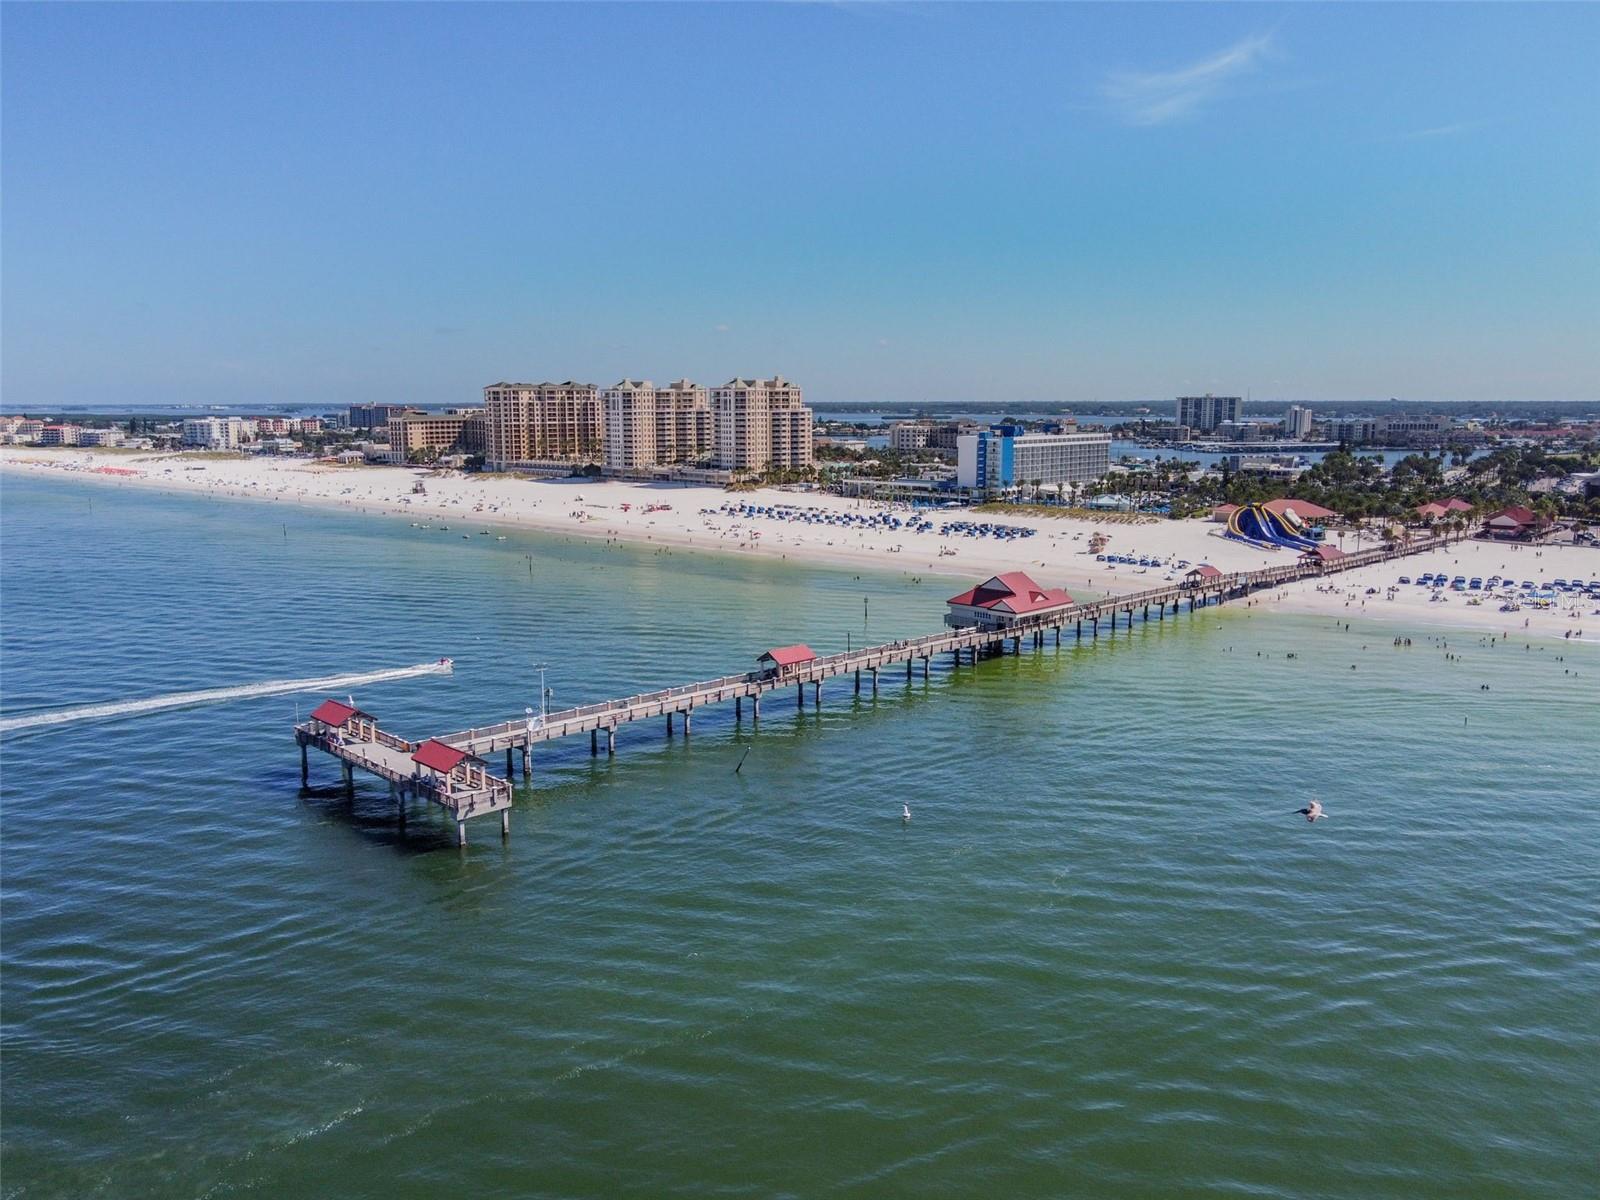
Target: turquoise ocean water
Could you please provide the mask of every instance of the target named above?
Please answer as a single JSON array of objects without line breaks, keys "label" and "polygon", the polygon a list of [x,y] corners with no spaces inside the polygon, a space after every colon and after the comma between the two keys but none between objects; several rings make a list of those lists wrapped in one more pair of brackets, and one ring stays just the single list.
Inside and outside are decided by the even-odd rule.
[{"label": "turquoise ocean water", "polygon": [[[586,739],[539,754],[504,844],[486,821],[463,853],[437,816],[396,829],[384,788],[362,779],[351,802],[325,759],[302,794],[291,723],[319,697],[278,696],[7,734],[0,749],[0,1193],[7,1197],[450,1196],[1592,1197],[1600,1183],[1600,658],[1593,647],[1481,643],[1475,635],[1275,616],[1232,607],[913,681],[889,678],[876,703],[836,683],[819,710],[768,700],[758,729],[708,709],[688,743],[652,725],[624,729],[616,759],[590,759]],[[456,674],[357,688],[356,700],[412,737],[512,715],[534,700],[540,661],[560,706],[745,668],[763,647],[801,639],[823,651],[937,628],[950,583],[519,534],[500,542],[360,515],[6,476],[0,514],[0,682],[5,717],[57,706],[456,658]],[[1315,794],[1332,817],[1312,827],[1291,812]]]}]

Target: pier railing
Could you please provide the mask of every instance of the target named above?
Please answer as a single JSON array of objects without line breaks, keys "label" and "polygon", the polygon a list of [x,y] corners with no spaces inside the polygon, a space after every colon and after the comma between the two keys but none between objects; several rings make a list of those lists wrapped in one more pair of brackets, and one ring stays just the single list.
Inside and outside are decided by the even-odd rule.
[{"label": "pier railing", "polygon": [[1034,618],[1025,618],[1000,628],[966,627],[818,657],[784,674],[755,670],[570,708],[533,719],[515,719],[442,736],[439,740],[477,752],[493,751],[607,727],[611,717],[620,722],[694,708],[696,700],[707,703],[753,695],[783,687],[812,682],[854,670],[866,670],[1056,628],[1188,598],[1228,597],[1300,579],[1327,575],[1445,547],[1458,538],[1443,536],[1404,545],[1352,552],[1334,560],[1297,561],[1279,566],[1219,575],[1190,584],[1185,582],[1074,604]]}]

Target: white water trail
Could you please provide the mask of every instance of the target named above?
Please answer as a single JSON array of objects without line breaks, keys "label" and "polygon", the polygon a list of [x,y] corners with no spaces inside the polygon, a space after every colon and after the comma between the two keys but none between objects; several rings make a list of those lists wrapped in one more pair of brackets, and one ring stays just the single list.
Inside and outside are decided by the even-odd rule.
[{"label": "white water trail", "polygon": [[282,680],[177,693],[141,699],[93,704],[33,713],[0,720],[0,732],[5,732],[255,697],[302,692],[336,692],[357,686],[434,674],[450,673],[453,664],[445,660],[401,668],[299,680]]}]

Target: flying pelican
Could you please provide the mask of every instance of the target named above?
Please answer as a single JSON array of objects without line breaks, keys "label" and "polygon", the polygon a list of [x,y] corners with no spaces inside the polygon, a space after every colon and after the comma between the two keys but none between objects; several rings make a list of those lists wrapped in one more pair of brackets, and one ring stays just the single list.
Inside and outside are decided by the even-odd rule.
[{"label": "flying pelican", "polygon": [[1309,823],[1321,819],[1325,819],[1327,815],[1324,811],[1320,801],[1313,798],[1306,807],[1296,810],[1297,815],[1304,815]]},{"label": "flying pelican", "polygon": [[903,822],[909,822],[911,818],[911,811],[908,804],[903,803],[902,808],[902,814],[901,814]]}]

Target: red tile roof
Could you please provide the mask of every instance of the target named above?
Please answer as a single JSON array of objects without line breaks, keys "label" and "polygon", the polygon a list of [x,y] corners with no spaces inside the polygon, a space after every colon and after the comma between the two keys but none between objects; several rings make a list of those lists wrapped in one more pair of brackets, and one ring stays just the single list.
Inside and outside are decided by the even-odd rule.
[{"label": "red tile roof", "polygon": [[353,707],[330,698],[321,704],[309,715],[311,720],[319,721],[334,727],[342,727],[352,717],[358,714],[359,710]]},{"label": "red tile roof", "polygon": [[1303,499],[1281,498],[1265,502],[1263,506],[1275,516],[1283,517],[1285,509],[1292,509],[1299,518],[1306,519],[1328,519],[1337,515],[1334,511]]},{"label": "red tile roof", "polygon": [[1214,566],[1208,563],[1200,563],[1189,572],[1190,575],[1198,575],[1204,579],[1216,578],[1221,576],[1222,572]]},{"label": "red tile roof", "polygon": [[449,773],[470,756],[465,752],[432,738],[424,741],[410,757],[421,766],[443,773]]},{"label": "red tile roof", "polygon": [[1050,608],[1073,604],[1073,600],[1067,592],[1058,588],[1043,588],[1024,572],[1016,571],[995,576],[947,601],[951,605],[974,607],[1022,615]]},{"label": "red tile roof", "polygon": [[795,645],[773,648],[759,656],[758,662],[770,661],[780,667],[796,665],[815,660],[817,654],[804,644]]},{"label": "red tile roof", "polygon": [[1510,506],[1491,515],[1490,521],[1504,518],[1522,525],[1528,525],[1535,524],[1538,520],[1537,515],[1531,510],[1524,506]]},{"label": "red tile roof", "polygon": [[1317,559],[1324,562],[1331,561],[1344,557],[1344,552],[1337,547],[1325,545],[1320,545],[1306,551],[1303,556]]}]

